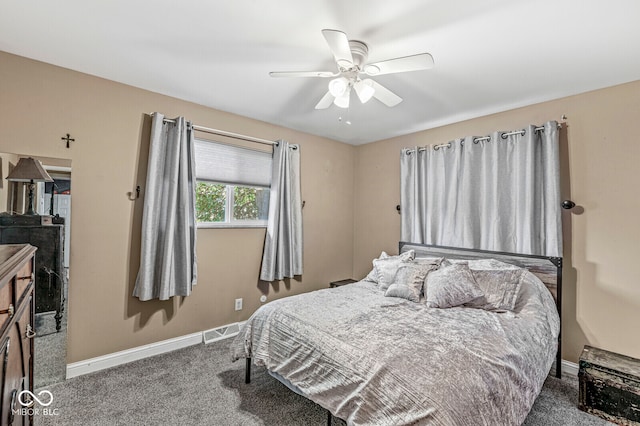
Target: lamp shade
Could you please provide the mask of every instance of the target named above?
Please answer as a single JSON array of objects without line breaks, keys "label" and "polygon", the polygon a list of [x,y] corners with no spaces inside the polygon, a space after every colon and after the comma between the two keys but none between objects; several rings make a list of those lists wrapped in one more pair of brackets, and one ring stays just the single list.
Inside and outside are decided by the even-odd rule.
[{"label": "lamp shade", "polygon": [[347,108],[349,107],[350,99],[350,92],[346,91],[343,95],[334,99],[334,104],[339,107],[342,108]]},{"label": "lamp shade", "polygon": [[330,93],[335,97],[342,97],[349,88],[349,80],[343,77],[339,77],[330,81],[328,87]]},{"label": "lamp shade", "polygon": [[52,182],[53,180],[51,177],[43,167],[39,160],[29,157],[27,158],[20,158],[16,166],[11,171],[6,178],[8,181],[23,182]]},{"label": "lamp shade", "polygon": [[360,80],[355,83],[354,88],[358,97],[363,104],[367,102],[372,98],[375,93],[375,90],[372,83],[372,80],[368,79],[364,80]]}]

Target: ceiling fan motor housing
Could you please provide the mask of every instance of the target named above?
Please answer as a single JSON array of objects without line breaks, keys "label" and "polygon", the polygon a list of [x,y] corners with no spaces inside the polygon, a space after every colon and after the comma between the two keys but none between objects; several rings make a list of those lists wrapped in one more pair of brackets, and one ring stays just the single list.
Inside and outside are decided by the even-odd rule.
[{"label": "ceiling fan motor housing", "polygon": [[349,44],[353,59],[353,66],[357,67],[360,71],[362,68],[366,62],[368,57],[368,46],[363,42],[356,40],[350,40]]}]

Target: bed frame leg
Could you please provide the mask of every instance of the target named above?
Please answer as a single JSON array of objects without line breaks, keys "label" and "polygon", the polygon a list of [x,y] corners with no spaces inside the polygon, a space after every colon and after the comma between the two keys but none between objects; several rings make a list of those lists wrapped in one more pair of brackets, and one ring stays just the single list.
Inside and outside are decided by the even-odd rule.
[{"label": "bed frame leg", "polygon": [[250,358],[246,358],[245,378],[245,383],[248,384],[250,383],[251,365],[251,358],[249,357]]},{"label": "bed frame leg", "polygon": [[332,415],[330,410],[327,410],[328,415],[327,420],[327,425],[330,426],[332,425]]}]

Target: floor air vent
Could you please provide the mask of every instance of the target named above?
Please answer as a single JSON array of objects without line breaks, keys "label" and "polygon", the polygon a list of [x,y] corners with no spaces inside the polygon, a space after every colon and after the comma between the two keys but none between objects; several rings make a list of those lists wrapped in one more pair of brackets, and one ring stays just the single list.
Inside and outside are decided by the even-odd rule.
[{"label": "floor air vent", "polygon": [[203,339],[205,344],[206,344],[232,337],[238,334],[242,323],[235,323],[230,325],[224,326],[209,330],[203,332]]}]

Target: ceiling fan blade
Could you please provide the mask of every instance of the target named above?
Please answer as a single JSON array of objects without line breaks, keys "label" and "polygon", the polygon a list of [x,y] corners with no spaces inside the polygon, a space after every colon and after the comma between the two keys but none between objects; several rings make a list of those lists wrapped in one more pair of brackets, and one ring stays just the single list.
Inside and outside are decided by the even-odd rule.
[{"label": "ceiling fan blade", "polygon": [[432,56],[427,53],[420,54],[404,57],[387,60],[375,63],[367,64],[364,68],[364,72],[368,75],[374,76],[387,74],[431,69],[434,65],[434,61]]},{"label": "ceiling fan blade", "polygon": [[299,72],[294,71],[290,72],[271,72],[268,74],[272,77],[319,77],[328,78],[337,76],[340,73],[335,73],[328,71],[305,71]]},{"label": "ceiling fan blade", "polygon": [[393,107],[399,104],[403,100],[400,97],[375,81],[370,79],[366,81],[372,81],[371,85],[375,90],[373,96],[389,107]]},{"label": "ceiling fan blade", "polygon": [[322,32],[339,67],[344,68],[350,68],[353,64],[353,59],[347,35],[343,32],[329,29],[323,29]]},{"label": "ceiling fan blade", "polygon": [[333,102],[335,98],[330,92],[327,92],[323,97],[317,104],[314,109],[325,109],[329,107]]}]

